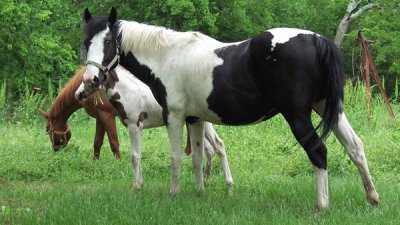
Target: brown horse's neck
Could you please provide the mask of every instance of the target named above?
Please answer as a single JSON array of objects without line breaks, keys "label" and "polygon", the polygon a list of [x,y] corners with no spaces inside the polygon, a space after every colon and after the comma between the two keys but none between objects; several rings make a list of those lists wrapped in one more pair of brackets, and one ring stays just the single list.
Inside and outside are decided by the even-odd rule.
[{"label": "brown horse's neck", "polygon": [[75,98],[75,93],[82,81],[82,76],[85,70],[85,67],[82,67],[69,81],[64,87],[56,98],[52,106],[49,114],[52,121],[60,120],[66,123],[69,118],[74,112],[83,107]]}]

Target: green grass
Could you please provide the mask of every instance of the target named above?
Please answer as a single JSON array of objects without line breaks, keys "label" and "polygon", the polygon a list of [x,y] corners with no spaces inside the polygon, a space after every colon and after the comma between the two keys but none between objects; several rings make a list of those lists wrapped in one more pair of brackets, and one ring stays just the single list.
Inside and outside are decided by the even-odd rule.
[{"label": "green grass", "polygon": [[362,188],[359,182],[353,182],[359,178],[352,176],[344,178],[330,178],[330,186],[331,204],[327,211],[318,214],[315,208],[315,196],[314,179],[308,176],[292,178],[285,176],[266,176],[259,178],[253,177],[249,179],[238,173],[235,177],[237,182],[232,195],[227,195],[222,186],[213,182],[208,184],[206,193],[199,197],[194,192],[193,183],[186,179],[182,180],[182,193],[177,197],[170,197],[167,192],[169,182],[167,178],[147,177],[145,189],[140,193],[136,193],[132,190],[130,182],[126,179],[109,181],[92,181],[76,183],[67,181],[63,182],[29,182],[19,181],[2,183],[1,194],[1,204],[8,208],[2,216],[3,222],[11,221],[16,224],[191,224],[320,224],[397,224],[400,218],[398,204],[400,187],[398,183],[394,185],[389,181],[378,178],[377,187],[381,194],[382,201],[378,208],[373,208],[366,202]]},{"label": "green grass", "polygon": [[[373,117],[368,120],[362,88],[355,92],[347,86],[346,113],[353,127],[364,142],[368,163],[381,199],[380,205],[375,208],[368,204],[357,170],[341,146],[332,135],[327,139],[330,195],[330,208],[319,214],[316,210],[315,174],[304,152],[294,139],[281,115],[259,125],[240,127],[216,126],[216,130],[225,143],[235,184],[232,195],[227,194],[223,173],[217,156],[213,160],[212,176],[208,181],[204,195],[197,197],[191,159],[185,156],[182,164],[181,179],[181,195],[172,198],[168,194],[170,179],[169,153],[167,135],[164,128],[144,130],[142,169],[145,184],[142,192],[136,193],[132,188],[132,167],[130,162],[129,137],[124,126],[118,126],[122,160],[115,161],[106,139],[98,162],[93,160],[92,143],[94,132],[94,120],[89,120],[82,110],[70,119],[73,135],[68,147],[57,153],[53,152],[48,136],[44,131],[44,121],[39,120],[36,115],[30,119],[23,119],[30,124],[19,122],[0,122],[0,224],[397,224],[400,219],[400,126],[389,117],[382,99],[376,98],[373,103]],[[400,112],[400,104],[393,104],[394,113]]]}]

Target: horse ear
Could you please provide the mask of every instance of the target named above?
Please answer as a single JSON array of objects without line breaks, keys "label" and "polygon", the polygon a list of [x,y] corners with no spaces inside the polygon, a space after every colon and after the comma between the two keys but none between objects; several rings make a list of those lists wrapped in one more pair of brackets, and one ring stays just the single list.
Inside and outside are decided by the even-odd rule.
[{"label": "horse ear", "polygon": [[113,8],[112,6],[108,20],[111,25],[113,25],[117,20],[117,12],[114,6]]},{"label": "horse ear", "polygon": [[49,113],[39,109],[40,112],[44,118],[48,119],[49,115]]},{"label": "horse ear", "polygon": [[91,13],[90,13],[88,8],[85,8],[84,13],[84,19],[87,24],[92,18],[92,17]]}]

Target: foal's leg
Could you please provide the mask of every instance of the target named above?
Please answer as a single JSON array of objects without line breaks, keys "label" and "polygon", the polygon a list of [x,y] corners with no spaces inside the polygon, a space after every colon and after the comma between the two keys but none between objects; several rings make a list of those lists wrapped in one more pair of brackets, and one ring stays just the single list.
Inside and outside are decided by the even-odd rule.
[{"label": "foal's leg", "polygon": [[143,126],[141,121],[138,126],[136,123],[132,123],[128,125],[128,129],[130,138],[131,146],[131,159],[133,167],[134,179],[134,187],[137,191],[141,190],[143,183],[143,181],[141,169],[141,141],[142,128]]},{"label": "foal's leg", "polygon": [[233,185],[233,180],[230,169],[227,157],[225,150],[225,146],[223,141],[222,140],[218,135],[212,125],[212,124],[207,122],[206,124],[205,122],[205,139],[213,146],[214,150],[218,155],[221,161],[221,162],[225,176],[226,182],[228,187],[228,191]]},{"label": "foal's leg", "polygon": [[115,115],[109,112],[105,111],[98,111],[98,116],[104,128],[107,133],[107,136],[109,141],[110,147],[115,157],[119,160],[120,158],[119,142],[118,139],[116,124],[115,119]]},{"label": "foal's leg", "polygon": [[94,141],[93,148],[94,146],[94,159],[98,160],[100,156],[100,150],[103,144],[104,137],[105,133],[105,130],[102,123],[98,117],[96,117],[96,129]]},{"label": "foal's leg", "polygon": [[180,191],[180,171],[182,159],[182,147],[183,129],[184,121],[183,116],[176,115],[175,113],[170,113],[168,117],[168,123],[167,127],[168,135],[170,146],[171,168],[172,184],[171,182],[170,193],[172,195],[177,195]]},{"label": "foal's leg", "polygon": [[292,131],[297,140],[302,146],[306,152],[310,160],[314,166],[316,171],[317,193],[317,206],[319,210],[327,208],[329,204],[328,178],[327,167],[327,150],[325,146],[321,140],[313,127],[311,119],[311,115],[301,116],[297,116],[293,117],[284,115],[289,124]]},{"label": "foal's leg", "polygon": [[[375,189],[369,169],[364,151],[363,143],[352,128],[347,119],[344,112],[339,117],[338,125],[333,131],[335,135],[347,151],[348,155],[357,167],[360,173],[363,184],[366,191],[367,198],[371,204],[376,205],[379,201],[379,196]],[[321,116],[324,111],[324,102],[317,104],[313,107]]]},{"label": "foal's leg", "polygon": [[215,153],[212,145],[211,144],[207,139],[208,138],[204,138],[204,149],[206,156],[207,160],[205,170],[204,172],[205,176],[205,180],[207,180],[211,173],[212,161],[212,159]]},{"label": "foal's leg", "polygon": [[191,147],[193,154],[192,158],[196,180],[196,188],[198,193],[200,193],[204,192],[204,182],[202,169],[202,165],[204,146],[204,122],[202,121],[198,121],[188,125],[191,143]]}]

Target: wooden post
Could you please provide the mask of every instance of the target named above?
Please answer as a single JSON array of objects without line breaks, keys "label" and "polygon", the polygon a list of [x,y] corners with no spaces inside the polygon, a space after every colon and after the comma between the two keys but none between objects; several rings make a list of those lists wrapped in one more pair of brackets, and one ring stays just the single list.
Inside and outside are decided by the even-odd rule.
[{"label": "wooden post", "polygon": [[[376,68],[372,60],[372,59],[367,43],[363,37],[361,31],[361,29],[358,33],[358,38],[361,43],[363,48],[364,48],[366,60],[366,70],[367,90],[367,95],[369,91],[368,102],[368,109],[370,109],[370,73],[369,68],[371,67],[374,77],[377,83],[385,102],[389,111],[391,117],[395,119],[395,115],[394,114],[390,103],[387,95],[383,87]],[[370,117],[370,111],[369,113],[368,111],[369,115]]]}]

